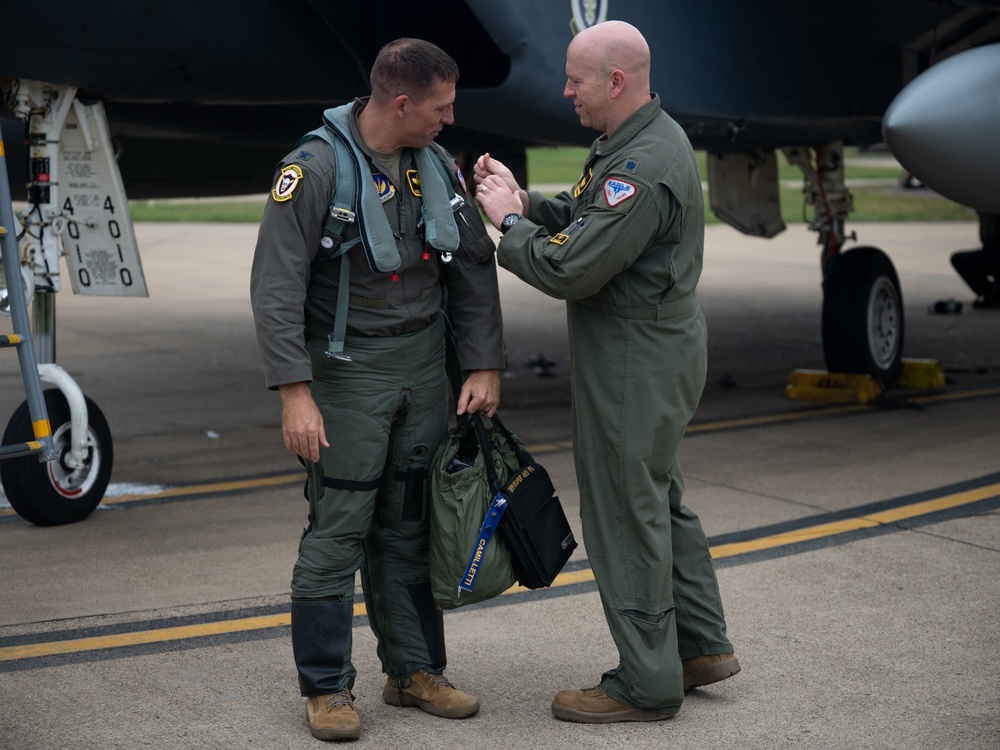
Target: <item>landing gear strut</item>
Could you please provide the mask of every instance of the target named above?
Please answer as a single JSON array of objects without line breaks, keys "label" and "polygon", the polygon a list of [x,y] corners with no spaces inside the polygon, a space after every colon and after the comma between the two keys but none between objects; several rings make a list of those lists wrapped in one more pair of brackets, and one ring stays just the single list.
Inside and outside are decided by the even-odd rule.
[{"label": "landing gear strut", "polygon": [[795,148],[783,149],[788,161],[801,169],[805,177],[806,202],[815,209],[815,217],[809,228],[819,233],[824,297],[822,317],[823,346],[827,369],[832,372],[866,373],[882,383],[889,383],[901,370],[904,336],[904,319],[901,290],[897,274],[888,256],[875,247],[858,247],[842,253],[847,238],[844,227],[846,218],[854,206],[844,178],[842,143],[834,142],[815,150]]}]

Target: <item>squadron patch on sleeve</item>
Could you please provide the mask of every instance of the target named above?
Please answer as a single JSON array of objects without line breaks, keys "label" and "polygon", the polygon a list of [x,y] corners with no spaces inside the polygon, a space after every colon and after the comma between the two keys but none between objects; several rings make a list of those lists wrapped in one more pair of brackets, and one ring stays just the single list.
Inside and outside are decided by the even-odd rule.
[{"label": "squadron patch on sleeve", "polygon": [[636,195],[637,189],[635,185],[624,180],[612,177],[608,177],[604,183],[604,194],[609,207],[614,207],[619,205]]},{"label": "squadron patch on sleeve", "polygon": [[283,202],[291,199],[295,190],[303,178],[303,172],[299,166],[293,164],[285,167],[280,174],[272,190],[271,194],[273,199],[278,202]]}]

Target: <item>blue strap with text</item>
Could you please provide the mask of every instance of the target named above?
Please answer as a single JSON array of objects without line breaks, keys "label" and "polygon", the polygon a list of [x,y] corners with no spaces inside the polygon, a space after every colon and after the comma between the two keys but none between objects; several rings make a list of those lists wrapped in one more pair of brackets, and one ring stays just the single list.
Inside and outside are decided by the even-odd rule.
[{"label": "blue strap with text", "polygon": [[472,551],[465,572],[459,582],[458,595],[462,591],[473,592],[475,580],[488,545],[508,506],[505,498],[502,493],[497,493],[493,499],[488,509],[479,533],[475,547]]}]

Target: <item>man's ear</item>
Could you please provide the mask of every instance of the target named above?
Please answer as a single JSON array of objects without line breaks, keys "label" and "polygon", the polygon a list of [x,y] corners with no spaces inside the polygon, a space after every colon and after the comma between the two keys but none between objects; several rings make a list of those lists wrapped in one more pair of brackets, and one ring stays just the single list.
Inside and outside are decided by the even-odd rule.
[{"label": "man's ear", "polygon": [[614,69],[611,74],[611,94],[612,98],[619,96],[623,92],[625,81],[625,75],[623,71],[619,69]]},{"label": "man's ear", "polygon": [[412,106],[413,102],[407,95],[403,94],[396,97],[393,102],[393,109],[394,115],[398,118],[404,117],[407,109]]}]

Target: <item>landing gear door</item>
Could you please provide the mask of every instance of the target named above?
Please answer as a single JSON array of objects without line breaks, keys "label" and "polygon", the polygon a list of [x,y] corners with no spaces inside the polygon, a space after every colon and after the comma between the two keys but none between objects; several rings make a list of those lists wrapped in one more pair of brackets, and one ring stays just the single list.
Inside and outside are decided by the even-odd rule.
[{"label": "landing gear door", "polygon": [[74,294],[98,296],[148,296],[126,195],[111,143],[106,116],[102,103],[86,105],[75,99],[61,134],[59,144],[59,206],[65,227],[52,227],[61,237]]}]

